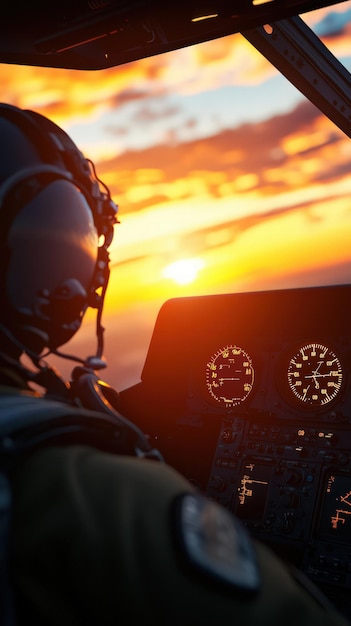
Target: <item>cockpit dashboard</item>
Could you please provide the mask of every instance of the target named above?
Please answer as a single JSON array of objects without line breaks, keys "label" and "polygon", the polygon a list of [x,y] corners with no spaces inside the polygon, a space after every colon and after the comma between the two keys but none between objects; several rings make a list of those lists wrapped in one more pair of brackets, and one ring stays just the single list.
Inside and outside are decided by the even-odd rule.
[{"label": "cockpit dashboard", "polygon": [[121,392],[121,410],[142,428],[171,465],[180,471],[210,498],[219,502],[237,515],[255,536],[308,575],[346,614],[351,615],[351,608],[346,591],[351,585],[351,393],[350,375],[351,355],[350,317],[351,309],[351,285],[323,286],[171,299],[164,304],[158,315],[139,383]]}]

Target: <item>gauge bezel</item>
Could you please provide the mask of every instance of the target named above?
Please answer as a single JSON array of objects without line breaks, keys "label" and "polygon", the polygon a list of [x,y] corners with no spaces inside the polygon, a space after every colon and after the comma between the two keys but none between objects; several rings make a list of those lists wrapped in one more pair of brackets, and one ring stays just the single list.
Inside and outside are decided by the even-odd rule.
[{"label": "gauge bezel", "polygon": [[[288,404],[296,408],[307,411],[321,411],[328,410],[340,400],[345,383],[346,371],[340,351],[328,340],[321,338],[308,338],[294,343],[285,349],[281,359],[279,359],[277,376],[279,389],[283,397]],[[320,380],[329,378],[325,366],[329,367],[328,363],[329,359],[324,362],[325,357],[329,354],[338,362],[338,385],[329,400],[322,400],[323,396],[327,395],[327,388],[331,380],[326,386],[320,387]],[[291,380],[294,375],[298,378],[299,371],[303,371],[305,368],[304,379],[308,379],[300,394],[297,387],[293,385]],[[306,368],[302,361],[306,359]],[[295,365],[295,375],[293,369]]]}]

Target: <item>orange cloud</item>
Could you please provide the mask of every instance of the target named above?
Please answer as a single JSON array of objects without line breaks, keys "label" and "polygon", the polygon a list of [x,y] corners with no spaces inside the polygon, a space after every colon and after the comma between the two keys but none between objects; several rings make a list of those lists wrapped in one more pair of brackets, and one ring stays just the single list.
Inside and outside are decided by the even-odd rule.
[{"label": "orange cloud", "polygon": [[198,257],[205,261],[204,270],[191,288],[191,293],[217,290],[252,286],[256,289],[275,282],[283,285],[288,275],[292,285],[313,275],[313,281],[323,280],[327,273],[341,275],[350,261],[349,242],[351,230],[349,159],[349,140],[309,103],[304,102],[287,114],[274,117],[258,124],[250,124],[204,139],[172,146],[157,146],[138,152],[125,153],[112,160],[100,163],[101,176],[112,188],[121,207],[121,220],[111,252],[113,269],[108,310],[121,310],[137,296],[141,301],[156,302],[178,294],[180,290],[162,278],[163,268],[181,257]]},{"label": "orange cloud", "polygon": [[183,201],[200,200],[207,204],[218,199],[235,196],[245,203],[250,193],[258,204],[259,198],[305,189],[307,185],[336,180],[343,176],[349,160],[348,148],[349,140],[309,102],[302,102],[298,107],[284,115],[275,116],[264,122],[248,124],[205,138],[174,145],[159,145],[137,152],[130,151],[99,163],[98,172],[108,186],[121,207],[121,216],[154,206]]},{"label": "orange cloud", "polygon": [[[57,68],[44,68],[1,64],[0,69],[2,84],[2,99],[8,103],[14,104],[22,108],[30,108],[50,117],[57,123],[66,126],[81,118],[93,117],[102,114],[104,110],[108,109],[134,99],[139,92],[150,90],[150,86],[166,61],[160,61],[160,56],[153,59],[146,59],[139,62],[127,64],[111,69],[99,71],[68,70]],[[134,85],[138,85],[137,91]]]}]

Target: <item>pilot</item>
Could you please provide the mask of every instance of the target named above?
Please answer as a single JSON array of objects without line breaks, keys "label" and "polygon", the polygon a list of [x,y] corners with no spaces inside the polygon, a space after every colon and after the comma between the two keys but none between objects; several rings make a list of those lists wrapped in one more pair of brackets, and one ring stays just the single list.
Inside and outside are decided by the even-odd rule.
[{"label": "pilot", "polygon": [[[241,523],[225,509],[201,495],[185,478],[163,462],[161,455],[150,453],[142,435],[116,411],[116,423],[110,414],[84,407],[89,385],[78,392],[76,382],[102,365],[101,313],[109,272],[108,249],[112,240],[117,209],[106,187],[98,179],[93,164],[86,159],[64,131],[42,115],[4,104],[0,106],[0,218],[1,222],[0,395],[0,605],[2,625],[88,626],[126,624],[185,626],[224,624],[256,626],[345,626],[348,622],[303,575],[281,562],[268,548],[252,540]],[[47,354],[57,353],[79,329],[87,307],[96,308],[98,345],[96,357],[81,362],[69,384],[48,363]],[[107,435],[113,428],[122,434],[118,451],[114,451]],[[94,436],[88,436],[94,422]]]}]

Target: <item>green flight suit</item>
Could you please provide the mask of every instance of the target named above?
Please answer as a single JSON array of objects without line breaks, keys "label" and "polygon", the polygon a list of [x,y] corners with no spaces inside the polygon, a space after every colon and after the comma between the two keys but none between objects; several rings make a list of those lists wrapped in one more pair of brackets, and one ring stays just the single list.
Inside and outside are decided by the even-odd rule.
[{"label": "green flight suit", "polygon": [[333,609],[321,606],[303,586],[295,581],[283,564],[264,546],[254,543],[262,585],[257,593],[250,594],[213,578],[206,572],[201,572],[182,556],[177,539],[178,530],[174,520],[174,501],[180,494],[191,492],[192,488],[185,479],[172,469],[155,461],[115,455],[98,451],[87,446],[56,447],[35,451],[21,465],[13,481],[13,536],[11,561],[14,574],[17,606],[20,610],[19,626],[23,623],[51,626],[102,626],[131,624],[173,626],[215,626],[219,625],[248,626],[345,626],[348,622]]}]

